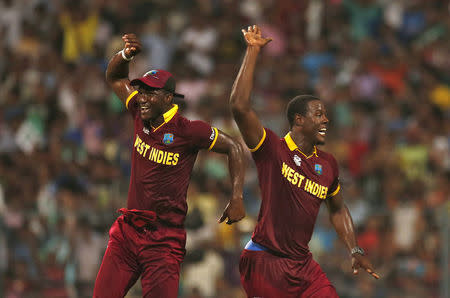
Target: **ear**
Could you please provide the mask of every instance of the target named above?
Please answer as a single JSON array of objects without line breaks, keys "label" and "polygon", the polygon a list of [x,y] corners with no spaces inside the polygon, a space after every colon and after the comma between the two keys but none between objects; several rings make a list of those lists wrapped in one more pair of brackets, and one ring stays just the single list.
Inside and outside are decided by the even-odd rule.
[{"label": "ear", "polygon": [[296,113],[294,117],[294,125],[301,126],[303,126],[304,122],[304,117],[300,114]]},{"label": "ear", "polygon": [[165,98],[164,101],[166,104],[170,104],[173,100],[173,94],[169,93],[168,93]]}]

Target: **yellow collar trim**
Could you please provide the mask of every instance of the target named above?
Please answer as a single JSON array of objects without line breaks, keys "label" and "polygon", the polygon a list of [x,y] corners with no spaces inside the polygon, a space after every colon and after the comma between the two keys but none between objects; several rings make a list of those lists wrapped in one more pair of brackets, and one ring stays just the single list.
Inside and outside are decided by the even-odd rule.
[{"label": "yellow collar trim", "polygon": [[288,147],[291,151],[297,150],[299,152],[307,158],[309,158],[313,156],[314,155],[318,158],[316,146],[314,146],[314,150],[312,154],[308,156],[301,151],[293,140],[290,134],[292,133],[288,132],[285,136],[284,138]]},{"label": "yellow collar trim", "polygon": [[163,114],[164,120],[164,122],[162,124],[155,128],[153,128],[153,131],[155,131],[165,124],[167,123],[174,117],[178,110],[178,105],[174,104],[173,104],[172,108]]}]

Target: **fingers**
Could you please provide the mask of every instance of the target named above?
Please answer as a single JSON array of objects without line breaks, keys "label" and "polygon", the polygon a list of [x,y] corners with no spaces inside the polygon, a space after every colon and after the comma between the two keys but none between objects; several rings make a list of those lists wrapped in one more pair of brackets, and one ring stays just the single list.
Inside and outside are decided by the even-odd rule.
[{"label": "fingers", "polygon": [[356,261],[353,265],[352,268],[353,266],[353,274],[356,275],[360,272],[359,271],[360,266],[359,262]]},{"label": "fingers", "polygon": [[136,36],[135,34],[124,34],[122,37],[122,39],[125,43],[125,48],[129,48],[133,50],[132,48],[134,48],[134,50],[139,49],[141,46],[139,40]]},{"label": "fingers", "polygon": [[218,221],[218,223],[222,223],[227,217],[227,216],[226,212],[224,212]]},{"label": "fingers", "polygon": [[272,38],[266,38],[264,42],[264,46],[265,45],[271,42],[272,40]]},{"label": "fingers", "polygon": [[367,268],[366,271],[376,279],[378,279],[381,277],[371,269],[369,268]]}]

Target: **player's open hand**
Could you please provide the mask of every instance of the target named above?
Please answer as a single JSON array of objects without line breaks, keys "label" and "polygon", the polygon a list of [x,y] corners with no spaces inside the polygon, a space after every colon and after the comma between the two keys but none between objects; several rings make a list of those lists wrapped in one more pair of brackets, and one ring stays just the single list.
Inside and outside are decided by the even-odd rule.
[{"label": "player's open hand", "polygon": [[124,53],[127,58],[130,58],[136,55],[141,51],[142,47],[140,42],[136,35],[132,33],[128,33],[130,34],[124,34],[121,39],[125,42],[124,49]]},{"label": "player's open hand", "polygon": [[245,217],[245,210],[242,197],[236,197],[232,199],[231,199],[229,203],[227,205],[221,217],[218,221],[221,224],[224,220],[228,218],[227,222],[225,222],[229,225],[239,221]]},{"label": "player's open hand", "polygon": [[243,29],[241,30],[248,46],[252,46],[263,47],[272,40],[272,38],[268,38],[262,37],[261,33],[261,29],[256,25],[252,25],[254,26],[248,26],[247,30]]},{"label": "player's open hand", "polygon": [[371,275],[376,279],[380,279],[380,276],[375,272],[371,263],[366,256],[358,254],[354,254],[352,257],[352,264],[353,274],[357,275],[359,271],[360,268],[364,269],[365,271]]}]

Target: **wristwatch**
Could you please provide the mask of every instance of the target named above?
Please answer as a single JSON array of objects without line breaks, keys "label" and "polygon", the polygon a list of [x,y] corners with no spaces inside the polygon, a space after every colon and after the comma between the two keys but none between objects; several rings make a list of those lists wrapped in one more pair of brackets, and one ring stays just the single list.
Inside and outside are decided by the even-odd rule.
[{"label": "wristwatch", "polygon": [[363,256],[365,255],[365,252],[361,247],[357,246],[351,249],[351,255],[353,256],[355,254],[359,254]]}]

